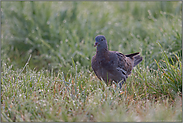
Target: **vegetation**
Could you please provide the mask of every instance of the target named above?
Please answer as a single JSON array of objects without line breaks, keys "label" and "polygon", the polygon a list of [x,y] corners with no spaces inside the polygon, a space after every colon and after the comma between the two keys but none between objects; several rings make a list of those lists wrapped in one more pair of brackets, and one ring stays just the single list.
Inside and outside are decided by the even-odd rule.
[{"label": "vegetation", "polygon": [[[173,122],[182,122],[182,66],[181,62],[182,56],[181,42],[182,36],[182,2],[85,2],[83,1],[73,2],[8,2],[3,1],[1,5],[2,16],[1,57],[1,119],[3,122],[12,121],[19,122],[23,121],[28,122],[71,121],[120,122],[130,121]],[[114,84],[111,86],[106,86],[104,82],[97,79],[91,68],[91,59],[96,50],[93,46],[95,36],[100,34],[105,35],[109,46],[109,50],[115,50],[126,54],[140,51],[143,58],[142,63],[135,67],[127,81],[123,86],[121,90]]]}]

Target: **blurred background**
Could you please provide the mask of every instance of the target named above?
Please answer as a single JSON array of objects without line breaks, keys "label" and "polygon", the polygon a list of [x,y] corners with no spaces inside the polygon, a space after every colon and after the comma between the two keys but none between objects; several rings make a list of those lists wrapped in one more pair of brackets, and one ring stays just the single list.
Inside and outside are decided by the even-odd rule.
[{"label": "blurred background", "polygon": [[[157,69],[157,68],[154,58],[158,61],[163,57],[159,54],[164,50],[166,52],[168,57],[175,59],[172,54],[174,53],[182,58],[182,48],[181,50],[182,42],[182,2],[176,1],[178,2],[88,2],[84,1],[72,2],[18,2],[7,2],[3,1],[1,5],[1,30],[1,58],[4,63],[13,65],[13,69],[22,68],[25,64],[30,56],[29,67],[36,70],[45,69],[57,71],[60,70],[66,73],[71,72],[73,65],[77,65],[77,71],[81,70],[86,71],[91,70],[91,59],[97,50],[93,46],[95,42],[94,38],[98,35],[105,35],[109,46],[109,50],[118,51],[127,54],[136,52],[140,52],[144,59],[142,65],[151,69]],[[158,44],[158,41],[162,45],[162,49]]]}]

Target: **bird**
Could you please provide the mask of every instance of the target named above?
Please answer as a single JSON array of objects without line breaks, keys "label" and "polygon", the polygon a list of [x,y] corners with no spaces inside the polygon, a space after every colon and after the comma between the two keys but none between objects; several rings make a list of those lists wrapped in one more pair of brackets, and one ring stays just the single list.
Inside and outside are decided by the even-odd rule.
[{"label": "bird", "polygon": [[95,38],[95,42],[94,47],[98,46],[97,47],[96,50],[96,54],[92,57],[91,64],[93,70],[99,80],[104,80],[107,85],[112,85],[112,83],[113,81],[117,83],[119,83],[118,84],[121,90],[121,88],[123,83],[127,81],[126,80],[131,73],[134,67],[142,61],[143,59],[139,54],[140,52],[133,53],[131,54],[125,55],[117,51],[109,51],[108,48],[107,41],[104,35],[97,35]]}]

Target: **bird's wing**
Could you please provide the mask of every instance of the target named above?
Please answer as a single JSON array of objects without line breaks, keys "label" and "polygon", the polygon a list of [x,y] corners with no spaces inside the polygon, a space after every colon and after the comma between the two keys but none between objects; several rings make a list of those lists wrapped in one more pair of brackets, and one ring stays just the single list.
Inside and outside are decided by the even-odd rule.
[{"label": "bird's wing", "polygon": [[121,71],[122,73],[126,75],[126,76],[130,74],[133,67],[133,63],[131,62],[133,62],[131,58],[126,57],[124,54],[117,52],[116,53],[118,57],[118,65],[117,69]]}]

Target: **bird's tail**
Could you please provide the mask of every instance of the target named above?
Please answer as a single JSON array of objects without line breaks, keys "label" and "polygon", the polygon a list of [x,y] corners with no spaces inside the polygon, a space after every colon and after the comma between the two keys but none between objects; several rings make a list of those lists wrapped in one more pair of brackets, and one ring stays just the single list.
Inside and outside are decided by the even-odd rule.
[{"label": "bird's tail", "polygon": [[140,55],[136,55],[135,57],[134,55],[134,63],[133,67],[134,67],[142,61],[143,59]]},{"label": "bird's tail", "polygon": [[131,58],[134,57],[134,56],[139,54],[139,52],[135,53],[129,54],[124,56],[129,57]]}]

